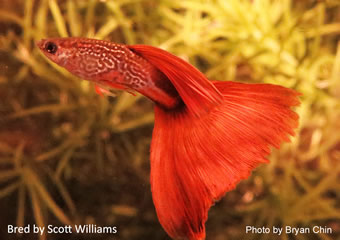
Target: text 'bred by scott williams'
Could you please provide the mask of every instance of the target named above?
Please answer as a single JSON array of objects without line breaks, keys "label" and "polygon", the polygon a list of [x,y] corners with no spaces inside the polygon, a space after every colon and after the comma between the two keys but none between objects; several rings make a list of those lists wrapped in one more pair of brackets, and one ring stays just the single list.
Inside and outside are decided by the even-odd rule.
[{"label": "text 'bred by scott williams'", "polygon": [[116,226],[98,226],[94,224],[80,225],[76,225],[70,226],[72,225],[57,226],[49,225],[45,227],[40,227],[34,224],[32,225],[29,224],[23,227],[19,227],[11,225],[8,225],[8,227],[7,231],[9,234],[20,233],[22,234],[27,233],[34,233],[42,235],[46,232],[49,234],[65,234],[70,233],[68,234],[77,233],[89,233],[91,234],[96,233],[101,234],[103,233],[108,234],[106,233],[116,234],[118,230]]},{"label": "text 'bred by scott williams'", "polygon": [[300,227],[302,228],[288,226],[282,227],[277,227],[273,226],[272,228],[266,227],[265,227],[246,226],[246,233],[249,234],[268,234],[273,233],[271,234],[281,235],[282,233],[289,234],[297,235],[300,234],[308,234],[312,233],[317,234],[332,234],[333,232],[332,228],[324,226],[304,227]]}]

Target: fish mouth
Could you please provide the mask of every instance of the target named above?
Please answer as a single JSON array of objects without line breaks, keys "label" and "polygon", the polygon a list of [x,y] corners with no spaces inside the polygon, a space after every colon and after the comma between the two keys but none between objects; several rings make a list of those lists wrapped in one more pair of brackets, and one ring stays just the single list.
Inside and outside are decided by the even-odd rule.
[{"label": "fish mouth", "polygon": [[46,42],[46,39],[42,39],[36,42],[36,46],[40,48],[42,50],[43,50]]}]

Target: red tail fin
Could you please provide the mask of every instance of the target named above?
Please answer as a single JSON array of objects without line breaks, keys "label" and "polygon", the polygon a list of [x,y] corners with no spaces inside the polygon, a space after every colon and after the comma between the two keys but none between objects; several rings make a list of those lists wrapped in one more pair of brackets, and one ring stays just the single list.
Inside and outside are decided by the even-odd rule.
[{"label": "red tail fin", "polygon": [[252,85],[230,82],[221,82],[214,85],[223,93],[224,102],[202,118],[194,118],[184,110],[171,115],[156,106],[155,113],[155,124],[151,152],[151,181],[153,197],[159,220],[170,236],[177,239],[182,237],[192,240],[205,239],[205,223],[210,206],[227,192],[234,188],[239,181],[248,177],[253,169],[261,163],[267,162],[265,156],[270,153],[270,146],[278,147],[282,141],[288,141],[288,135],[294,135],[293,129],[298,126],[298,115],[289,108],[298,104],[296,91],[273,85],[257,84]]},{"label": "red tail fin", "polygon": [[[133,49],[165,73],[176,88],[186,105],[171,112],[155,106],[155,122],[151,150],[151,183],[154,202],[159,220],[166,231],[172,238],[196,240],[205,238],[205,224],[209,208],[228,191],[234,188],[239,181],[248,177],[253,169],[261,163],[267,162],[266,157],[270,152],[271,145],[278,148],[281,141],[289,141],[289,135],[294,135],[293,129],[298,126],[298,115],[289,108],[299,104],[297,92],[283,87],[267,84],[244,84],[233,82],[210,82],[192,66],[174,56],[155,48],[149,47],[150,53],[144,47],[132,46]],[[205,115],[200,109],[205,108]]]}]

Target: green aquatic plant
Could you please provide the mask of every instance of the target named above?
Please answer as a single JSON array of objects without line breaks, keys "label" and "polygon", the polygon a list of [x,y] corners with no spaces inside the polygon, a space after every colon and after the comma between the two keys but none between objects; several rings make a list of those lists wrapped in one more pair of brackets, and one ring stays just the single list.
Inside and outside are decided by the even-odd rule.
[{"label": "green aquatic plant", "polygon": [[[340,204],[340,149],[340,99],[340,15],[340,3],[335,1],[214,0],[154,1],[140,0],[75,1],[40,0],[12,1],[5,0],[0,9],[0,170],[0,212],[16,211],[10,214],[18,227],[33,222],[41,226],[48,224],[99,223],[105,225],[118,224],[118,239],[151,239],[164,237],[156,218],[148,190],[148,154],[153,116],[151,103],[142,97],[118,92],[115,98],[97,96],[89,82],[81,81],[45,58],[34,45],[36,41],[45,37],[83,36],[130,44],[141,43],[161,47],[189,61],[205,73],[210,79],[274,83],[293,88],[302,93],[301,105],[297,110],[300,116],[300,128],[290,144],[285,144],[270,156],[270,164],[258,168],[250,179],[242,183],[211,210],[207,226],[208,236],[214,239],[333,239],[339,234]],[[245,231],[246,225],[258,227],[302,227],[325,226],[333,229],[333,233],[307,234],[250,234]],[[39,239],[47,239],[49,235],[42,235]]]}]

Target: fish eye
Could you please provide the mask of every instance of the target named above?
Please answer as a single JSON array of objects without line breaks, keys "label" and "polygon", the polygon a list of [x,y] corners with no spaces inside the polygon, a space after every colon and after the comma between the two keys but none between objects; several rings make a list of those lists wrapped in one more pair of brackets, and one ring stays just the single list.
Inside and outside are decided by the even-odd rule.
[{"label": "fish eye", "polygon": [[47,42],[45,45],[45,50],[49,53],[53,54],[56,53],[56,52],[58,48],[56,44],[52,42]]}]

